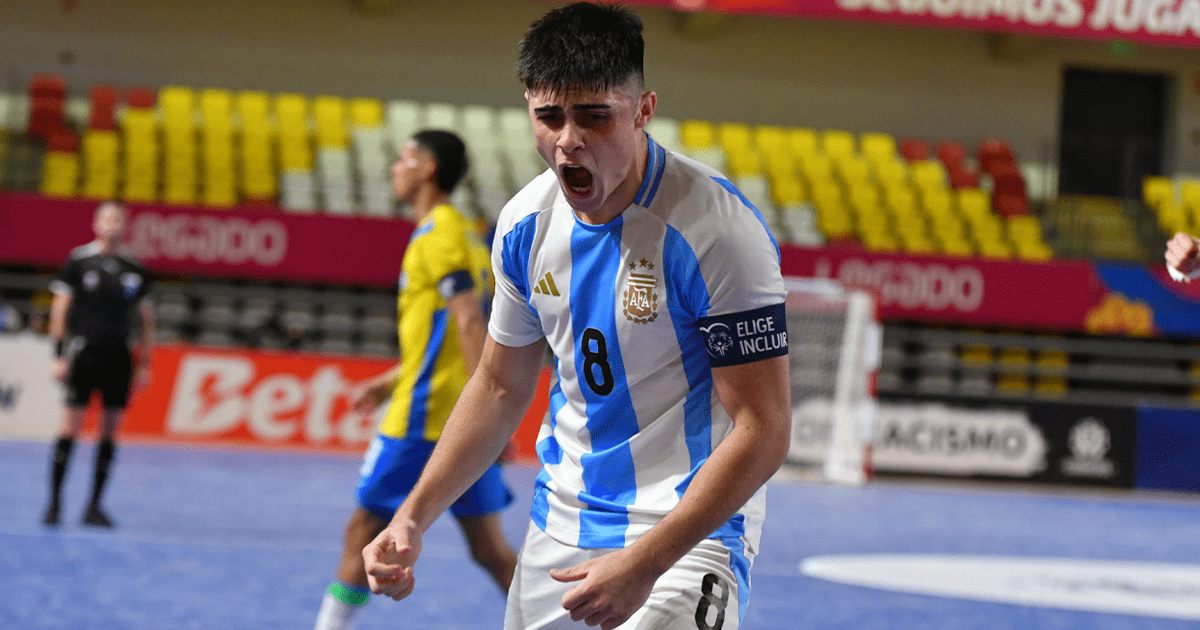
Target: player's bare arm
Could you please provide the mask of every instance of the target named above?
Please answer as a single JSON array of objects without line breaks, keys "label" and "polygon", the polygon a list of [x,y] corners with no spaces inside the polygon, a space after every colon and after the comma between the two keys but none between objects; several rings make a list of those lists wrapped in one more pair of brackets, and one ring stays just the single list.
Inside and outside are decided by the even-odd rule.
[{"label": "player's bare arm", "polygon": [[420,552],[420,540],[424,532],[498,457],[519,424],[533,397],[542,363],[545,342],[541,341],[522,347],[508,347],[495,342],[489,335],[486,339],[478,368],[465,387],[417,484],[383,532],[362,551],[371,590],[398,600],[408,596],[415,585],[414,566]]},{"label": "player's bare arm", "polygon": [[362,413],[369,413],[388,399],[396,384],[401,367],[398,363],[387,371],[378,375],[357,388],[351,396],[351,407],[356,411]]},{"label": "player's bare arm", "polygon": [[487,334],[486,323],[478,295],[472,290],[460,292],[447,300],[447,308],[455,323],[460,349],[465,362],[468,376],[473,375],[480,359]]},{"label": "player's bare arm", "polygon": [[[67,317],[72,301],[71,293],[54,293],[51,303],[48,331],[49,336],[56,344],[65,342]],[[59,355],[52,366],[52,376],[59,381],[65,380],[69,367],[66,359]]]},{"label": "player's bare arm", "polygon": [[1178,279],[1184,282],[1190,282],[1192,274],[1200,269],[1200,259],[1198,255],[1200,251],[1200,240],[1188,234],[1180,232],[1175,234],[1173,238],[1168,242],[1165,257],[1168,266],[1182,273],[1183,277]]},{"label": "player's bare arm", "polygon": [[713,369],[713,379],[719,399],[733,420],[735,426],[699,470],[677,506],[646,534],[629,547],[575,567],[552,573],[553,577],[562,581],[581,580],[579,584],[565,594],[563,604],[573,619],[608,630],[627,620],[646,600],[655,581],[686,553],[735,514],[776,471],[783,461],[789,445],[791,407],[787,357],[783,356],[751,363]]}]

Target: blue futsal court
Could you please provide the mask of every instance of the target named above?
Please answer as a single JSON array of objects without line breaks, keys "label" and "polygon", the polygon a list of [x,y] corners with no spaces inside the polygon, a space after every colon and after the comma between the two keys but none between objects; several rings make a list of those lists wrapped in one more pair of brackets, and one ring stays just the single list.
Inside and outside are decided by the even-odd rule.
[{"label": "blue futsal court", "polygon": [[[63,527],[48,531],[38,523],[45,500],[49,445],[0,441],[0,616],[2,630],[285,629],[310,628],[339,554],[341,530],[352,505],[358,462],[344,458],[262,452],[225,452],[127,446],[121,449],[106,503],[119,526],[110,532],[77,525],[91,477],[91,447],[77,448],[66,488]],[[860,489],[773,482],[761,554],[753,568],[753,594],[744,626],[746,630],[793,629],[898,630],[931,629],[1172,630],[1197,627],[1197,618],[1102,613],[944,597],[850,585],[807,576],[799,568],[806,558],[872,554],[925,554],[1128,561],[1177,564],[1185,577],[1156,587],[1153,566],[1143,581],[1107,576],[1055,581],[1063,592],[1095,591],[1101,600],[1135,596],[1177,609],[1200,610],[1200,571],[1200,505],[1190,496],[1049,492],[882,481]],[[453,521],[443,517],[426,537],[415,596],[399,604],[376,597],[360,620],[363,630],[394,628],[480,629],[501,627],[504,600],[486,575],[470,562]],[[512,465],[506,475],[520,499],[505,515],[506,530],[516,545],[527,521],[534,468]]]}]

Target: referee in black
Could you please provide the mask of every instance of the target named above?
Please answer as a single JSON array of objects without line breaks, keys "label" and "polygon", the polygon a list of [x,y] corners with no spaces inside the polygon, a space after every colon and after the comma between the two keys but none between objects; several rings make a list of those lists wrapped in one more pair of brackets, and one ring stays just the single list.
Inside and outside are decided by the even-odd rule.
[{"label": "referee in black", "polygon": [[[63,427],[52,453],[50,499],[43,520],[44,525],[57,526],[60,520],[61,490],[71,454],[84,422],[86,408],[93,392],[100,391],[103,403],[99,439],[95,451],[95,465],[91,498],[82,520],[85,525],[112,527],[113,523],[101,507],[101,498],[115,454],[115,435],[125,409],[132,384],[144,385],[147,379],[154,325],[152,308],[146,299],[152,284],[143,267],[120,249],[127,221],[127,212],[120,204],[109,202],[99,205],[92,220],[95,240],[74,250],[51,284],[53,295],[48,333],[57,343],[53,377],[65,384],[66,406]],[[130,348],[134,307],[140,311],[141,327],[136,368]]]}]

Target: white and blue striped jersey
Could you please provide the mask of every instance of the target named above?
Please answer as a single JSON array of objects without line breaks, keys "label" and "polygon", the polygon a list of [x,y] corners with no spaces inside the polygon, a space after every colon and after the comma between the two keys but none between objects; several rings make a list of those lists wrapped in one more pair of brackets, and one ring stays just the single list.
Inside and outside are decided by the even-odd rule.
[{"label": "white and blue striped jersey", "polygon": [[[554,353],[556,380],[550,393],[550,412],[538,435],[537,451],[543,466],[536,482],[531,519],[550,536],[563,543],[586,548],[622,548],[636,540],[677,504],[695,473],[733,426],[714,392],[710,368],[786,355],[787,345],[778,247],[758,211],[718,172],[691,159],[667,151],[648,137],[647,172],[632,205],[606,225],[590,225],[576,219],[551,169],[532,181],[507,204],[499,219],[492,254],[497,287],[488,331],[498,343],[519,348],[545,337]],[[762,488],[738,514],[710,537],[722,540],[745,572],[756,550],[766,503]]]}]

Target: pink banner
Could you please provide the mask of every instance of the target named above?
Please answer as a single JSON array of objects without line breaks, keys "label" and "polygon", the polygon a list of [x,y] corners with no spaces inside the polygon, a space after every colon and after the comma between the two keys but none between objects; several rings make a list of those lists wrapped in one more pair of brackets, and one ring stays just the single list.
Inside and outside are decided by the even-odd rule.
[{"label": "pink banner", "polygon": [[1086,261],[1055,261],[1044,263],[875,254],[850,249],[830,248],[815,249],[781,246],[783,275],[834,279],[848,286],[868,289],[876,295],[880,319],[886,321],[915,321],[950,324],[1079,331],[1087,330],[1088,316],[1104,303],[1109,291],[1096,275],[1093,265]]},{"label": "pink banner", "polygon": [[[397,280],[401,259],[412,229],[411,222],[395,219],[288,214],[275,210],[227,210],[130,204],[131,216],[126,245],[153,273],[381,287],[393,286]],[[95,202],[49,199],[34,195],[0,193],[0,263],[52,267],[63,263],[71,249],[92,239],[91,220]]]},{"label": "pink banner", "polygon": [[648,5],[687,11],[710,10],[720,12],[751,13],[812,18],[828,18],[919,25],[1088,39],[1119,39],[1148,44],[1179,47],[1200,47],[1200,0],[631,0],[632,4]]}]

